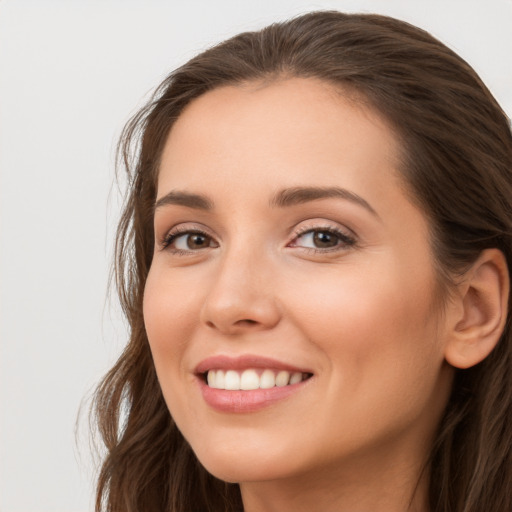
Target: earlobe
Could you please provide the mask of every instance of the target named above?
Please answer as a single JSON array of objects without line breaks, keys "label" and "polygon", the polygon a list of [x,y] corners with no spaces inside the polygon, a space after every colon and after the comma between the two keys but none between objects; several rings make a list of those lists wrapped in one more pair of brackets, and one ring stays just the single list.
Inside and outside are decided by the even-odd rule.
[{"label": "earlobe", "polygon": [[456,317],[452,317],[452,324],[445,348],[445,358],[448,363],[457,368],[462,369],[472,367],[486,358],[498,343],[504,328],[507,318],[509,291],[509,274],[506,261],[502,252],[497,249],[488,249],[483,251],[477,260],[467,272],[464,280],[460,287],[460,294],[456,300],[458,304]]}]

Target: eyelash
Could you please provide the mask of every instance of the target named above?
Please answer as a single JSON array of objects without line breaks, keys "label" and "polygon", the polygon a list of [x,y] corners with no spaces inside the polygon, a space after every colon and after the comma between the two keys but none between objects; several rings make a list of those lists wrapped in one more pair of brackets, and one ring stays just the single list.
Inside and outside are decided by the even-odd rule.
[{"label": "eyelash", "polygon": [[336,236],[339,242],[336,246],[329,248],[323,248],[303,247],[296,245],[291,245],[297,247],[310,253],[323,253],[334,252],[347,249],[356,245],[356,241],[355,237],[351,236],[337,228],[330,226],[316,226],[314,227],[306,227],[297,231],[294,235],[294,238],[292,242],[305,235],[311,233],[327,233]]},{"label": "eyelash", "polygon": [[[309,253],[325,253],[338,251],[347,249],[355,246],[357,242],[355,238],[337,228],[329,226],[320,227],[320,225],[313,228],[309,227],[301,229],[294,233],[293,238],[291,247],[299,247]],[[171,248],[171,245],[175,240],[184,235],[200,235],[212,240],[214,239],[209,234],[202,230],[177,227],[165,235],[161,242],[161,250],[169,250],[174,254],[179,256],[188,255],[197,251]],[[329,248],[323,248],[303,247],[292,243],[293,242],[307,234],[316,232],[321,233],[327,233],[336,236],[340,242],[336,246]]]},{"label": "eyelash", "polygon": [[166,234],[161,242],[161,246],[162,250],[170,250],[173,254],[180,255],[187,255],[195,251],[187,251],[181,249],[171,248],[171,244],[178,238],[184,235],[201,235],[209,239],[214,240],[209,234],[204,231],[197,229],[183,228],[177,227],[170,232]]}]

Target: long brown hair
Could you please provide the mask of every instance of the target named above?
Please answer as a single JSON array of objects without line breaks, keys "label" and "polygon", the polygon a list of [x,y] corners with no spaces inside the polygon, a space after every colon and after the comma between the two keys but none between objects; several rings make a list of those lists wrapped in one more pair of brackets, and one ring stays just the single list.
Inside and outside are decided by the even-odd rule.
[{"label": "long brown hair", "polygon": [[[128,172],[129,188],[117,234],[115,275],[121,303],[130,326],[130,339],[122,355],[97,389],[94,413],[107,452],[98,480],[96,510],[114,512],[148,512],[233,511],[243,509],[238,485],[221,482],[205,471],[175,425],[164,402],[151,357],[142,314],[143,290],[152,259],[154,239],[152,221],[160,154],[172,124],[193,99],[217,87],[254,80],[274,81],[284,76],[319,78],[346,90],[353,90],[388,120],[402,143],[403,154],[401,170],[407,190],[430,221],[432,242],[440,281],[448,290],[452,280],[486,248],[498,247],[512,269],[512,137],[507,118],[487,88],[467,63],[425,31],[389,17],[326,11],[307,14],[256,32],[243,33],[200,54],[169,75],[159,87],[151,101],[126,125],[120,144],[120,154]],[[512,336],[508,322],[498,345],[485,361],[468,370],[457,370],[452,394],[437,434],[428,468],[430,475],[430,507],[432,512],[512,511]]]}]

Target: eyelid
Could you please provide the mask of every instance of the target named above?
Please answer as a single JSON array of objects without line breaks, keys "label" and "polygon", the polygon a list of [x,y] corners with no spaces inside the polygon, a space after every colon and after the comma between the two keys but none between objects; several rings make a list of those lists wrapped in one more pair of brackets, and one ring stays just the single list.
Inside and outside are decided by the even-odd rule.
[{"label": "eyelid", "polygon": [[297,223],[293,230],[293,236],[295,237],[311,231],[331,230],[335,232],[339,232],[348,237],[356,239],[357,237],[356,233],[352,229],[345,225],[335,221],[319,217],[305,220]]},{"label": "eyelid", "polygon": [[[323,253],[341,251],[346,250],[356,245],[359,237],[349,228],[325,219],[312,219],[305,222],[301,222],[298,227],[295,227],[291,239],[286,245],[288,247],[294,247],[305,251]],[[209,248],[218,247],[219,243],[216,235],[212,234],[210,229],[201,224],[190,222],[191,223],[184,222],[176,225],[167,230],[163,236],[157,238],[159,248],[163,251],[169,249],[170,246],[178,237],[193,234],[200,234],[206,236],[213,242],[214,246],[197,249],[184,250],[182,249],[174,249],[175,254],[188,254],[197,253]],[[306,247],[295,244],[296,240],[304,235],[315,231],[320,232],[328,232],[332,233],[338,237],[340,242],[335,247],[322,248]]]},{"label": "eyelid", "polygon": [[[164,235],[157,239],[160,250],[164,250],[169,249],[170,244],[179,237],[190,234],[200,234],[205,236],[214,241],[217,246],[216,236],[212,234],[209,229],[195,223],[181,223],[176,225],[165,231]],[[194,253],[198,251],[191,250],[186,252]],[[178,253],[181,250],[177,250]]]},{"label": "eyelid", "polygon": [[[343,251],[348,249],[357,245],[357,236],[351,229],[323,220],[308,222],[308,224],[295,229],[292,240],[286,245],[289,247],[294,247],[311,252],[323,253],[330,252]],[[314,232],[329,232],[334,234],[339,237],[341,243],[331,248],[317,248],[305,247],[293,244],[296,240],[305,235]]]}]

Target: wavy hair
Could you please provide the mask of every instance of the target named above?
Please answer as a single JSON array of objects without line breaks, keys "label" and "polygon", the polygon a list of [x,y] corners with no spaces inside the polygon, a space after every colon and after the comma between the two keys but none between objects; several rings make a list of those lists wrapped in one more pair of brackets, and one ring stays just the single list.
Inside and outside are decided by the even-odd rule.
[{"label": "wavy hair", "polygon": [[[512,269],[512,137],[507,117],[473,69],[461,58],[428,33],[402,21],[385,16],[324,11],[306,14],[255,32],[242,33],[198,55],[169,75],[161,84],[148,104],[125,126],[118,152],[129,176],[129,186],[117,233],[114,273],[122,307],[130,326],[130,338],[123,353],[96,390],[93,414],[106,451],[97,486],[96,512],[147,512],[234,511],[243,509],[238,485],[224,483],[206,472],[177,428],[164,402],[153,364],[142,314],[143,290],[154,252],[153,213],[160,156],[170,128],[190,101],[217,87],[256,80],[274,81],[282,77],[314,77],[355,93],[384,116],[394,129],[404,151],[400,171],[407,190],[430,221],[431,240],[439,277],[445,288],[487,248],[500,248]],[[465,370],[457,370],[451,397],[438,430],[428,466],[430,507],[432,512],[503,512],[512,510],[512,330],[508,321],[497,347],[482,363]]]}]

